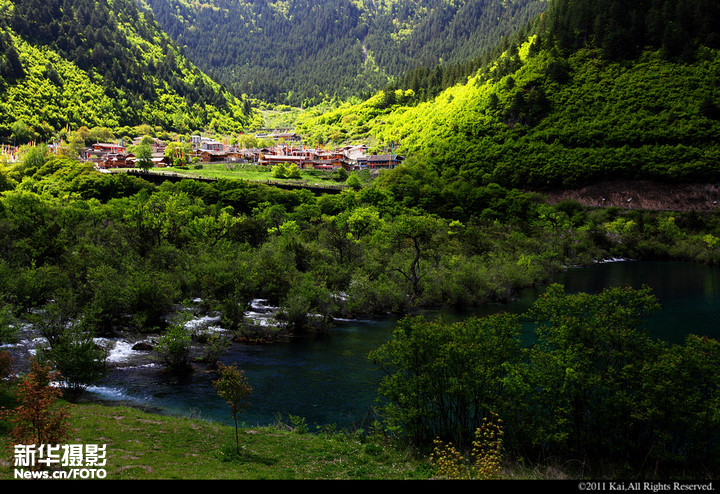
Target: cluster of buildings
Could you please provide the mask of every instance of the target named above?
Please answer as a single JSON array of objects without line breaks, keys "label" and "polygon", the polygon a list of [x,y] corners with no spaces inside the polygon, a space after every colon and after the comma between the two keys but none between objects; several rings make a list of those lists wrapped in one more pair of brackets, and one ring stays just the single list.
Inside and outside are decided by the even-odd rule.
[{"label": "cluster of buildings", "polygon": [[[137,166],[137,157],[133,153],[128,151],[128,147],[138,145],[141,139],[137,138],[131,144],[119,143],[96,143],[86,149],[82,156],[84,160],[94,162],[100,169],[119,168],[133,168]],[[167,145],[165,142],[159,139],[153,139],[153,143],[150,145],[152,153],[152,162],[155,167],[163,167],[172,165],[172,159],[165,156],[165,152]]]},{"label": "cluster of buildings", "polygon": [[[361,145],[345,146],[337,149],[311,148],[303,146],[298,136],[294,134],[282,134],[283,143],[270,147],[246,149],[236,144],[229,144],[201,136],[192,136],[190,157],[200,163],[248,163],[271,166],[279,163],[294,164],[300,169],[314,169],[333,170],[342,168],[348,171],[363,169],[382,169],[393,168],[402,161],[403,157],[396,154],[369,155],[367,146]],[[137,159],[124,144],[97,143],[87,150],[85,158],[96,163],[99,168],[136,168]],[[168,144],[156,138],[152,146],[152,160],[155,167],[163,167],[172,165],[173,157],[164,155]],[[139,138],[133,144],[139,144]]]}]

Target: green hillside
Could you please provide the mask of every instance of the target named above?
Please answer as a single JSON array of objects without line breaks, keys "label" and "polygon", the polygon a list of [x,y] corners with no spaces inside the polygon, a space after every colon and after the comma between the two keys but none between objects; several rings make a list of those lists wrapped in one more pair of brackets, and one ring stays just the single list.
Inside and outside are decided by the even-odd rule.
[{"label": "green hillside", "polygon": [[[661,303],[649,289],[610,288],[594,295],[547,284],[568,267],[618,259],[680,261],[720,266],[720,209],[587,207],[575,200],[550,201],[538,189],[576,186],[605,179],[644,178],[673,183],[720,179],[720,37],[720,7],[706,0],[552,0],[548,9],[484,56],[411,71],[362,102],[295,111],[303,143],[367,143],[370,151],[406,155],[403,164],[376,174],[374,169],[302,170],[312,177],[345,180],[343,190],[283,189],[278,182],[252,183],[226,165],[222,180],[167,179],[103,170],[49,144],[77,126],[75,143],[139,129],[239,131],[257,123],[248,99],[235,97],[192,65],[148,13],[126,0],[0,0],[0,144],[45,140],[18,148],[17,160],[0,159],[0,445],[107,444],[107,478],[456,478],[465,464],[479,474],[509,477],[506,464],[523,475],[602,480],[617,478],[651,482],[656,491],[677,480],[685,490],[709,488],[720,472],[720,341],[690,333],[682,343],[651,338],[644,321]],[[306,344],[317,338],[332,340],[340,322],[379,319],[395,324],[391,339],[364,353],[382,374],[372,412],[353,421],[353,434],[337,436],[339,424],[309,424],[291,406],[277,416],[275,428],[247,429],[232,445],[231,429],[89,405],[71,406],[71,430],[60,413],[31,413],[53,402],[49,383],[60,382],[74,399],[109,369],[103,340],[151,343],[153,368],[142,380],[192,388],[210,379],[221,356],[233,357],[229,345]],[[9,383],[29,368],[26,340],[39,342],[35,355],[61,373],[36,372],[13,393]],[[272,9],[276,16],[294,18],[293,1],[227,0],[227,5]],[[392,32],[399,39],[413,39],[420,20],[434,17],[419,10]],[[217,25],[203,36],[229,42],[212,49],[219,63],[237,48]],[[400,1],[345,2],[347,9],[377,4],[379,13],[402,11]],[[530,287],[538,295],[523,313],[497,312],[506,301],[528,302]],[[268,324],[247,315],[259,298],[270,308]],[[254,383],[251,397],[275,392],[272,381]],[[260,16],[247,18],[247,31],[262,41]],[[15,449],[16,468],[34,453],[56,449]],[[347,333],[361,349],[369,333],[358,327]],[[471,1],[428,2],[421,4],[463,9]],[[218,3],[188,0],[187,9],[216,9]],[[351,16],[341,15],[333,33],[345,33]],[[0,478],[10,477],[11,457],[0,462]],[[302,390],[304,385],[291,371],[281,377]],[[683,287],[698,280],[690,275],[669,281]],[[188,410],[194,416],[209,417],[203,403]],[[299,58],[323,52],[320,39]],[[210,172],[216,164],[196,163],[192,172]],[[31,438],[47,424],[56,436]],[[285,45],[279,44],[273,64],[279,70]],[[718,276],[700,282],[708,295]],[[692,300],[682,300],[678,310],[696,310]],[[673,338],[695,330],[681,323]],[[244,141],[262,147],[267,141],[252,137]],[[468,317],[489,308],[492,316]],[[465,463],[464,452],[480,453]],[[242,163],[241,168],[273,168]]]},{"label": "green hillside", "polygon": [[[390,149],[422,161],[449,180],[531,187],[576,186],[607,179],[639,178],[676,181],[716,181],[720,176],[720,149],[716,138],[720,133],[720,95],[717,90],[720,79],[720,52],[716,32],[699,28],[701,20],[718,18],[717,8],[703,10],[702,2],[665,2],[664,10],[653,10],[654,2],[645,2],[627,13],[604,4],[607,19],[599,18],[586,33],[582,29],[580,16],[570,15],[564,7],[579,8],[587,2],[553,2],[553,8],[527,28],[528,36],[518,36],[503,52],[462,83],[446,89],[432,100],[423,102],[410,87],[382,93],[361,104],[345,106],[323,115],[306,114],[297,129],[314,139],[363,140],[380,149]],[[629,29],[619,19],[629,16],[637,19],[642,7],[651,19],[659,15],[661,24],[679,26],[669,33],[697,33],[679,37],[684,40],[679,46],[672,35],[637,37],[650,29],[644,25]],[[616,39],[609,26],[618,26],[628,42],[618,45],[609,41]],[[617,6],[623,2],[605,2]]]},{"label": "green hillside", "polygon": [[194,63],[238,94],[245,94],[267,101],[297,105],[310,106],[334,97],[341,99],[374,92],[409,70],[419,67],[434,67],[439,64],[461,65],[471,60],[528,21],[545,8],[546,0],[470,0],[461,2],[445,0],[381,1],[353,0],[263,0],[255,1],[207,0],[190,2],[186,0],[137,0],[152,10],[164,30],[184,48]]},{"label": "green hillside", "polygon": [[74,1],[48,0],[1,0],[0,10],[0,139],[16,143],[32,139],[48,140],[60,129],[80,126],[118,128],[147,124],[181,132],[208,128],[223,131],[238,131],[254,118],[249,102],[233,96],[190,63],[149,14],[139,11],[135,4],[127,0]]}]

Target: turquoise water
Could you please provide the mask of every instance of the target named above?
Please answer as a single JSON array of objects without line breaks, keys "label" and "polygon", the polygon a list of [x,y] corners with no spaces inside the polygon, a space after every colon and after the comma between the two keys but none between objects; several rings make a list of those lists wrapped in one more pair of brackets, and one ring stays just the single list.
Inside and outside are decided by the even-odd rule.
[{"label": "turquoise water", "polygon": [[[343,428],[365,427],[372,420],[377,388],[381,375],[365,356],[389,338],[395,321],[394,317],[344,322],[333,328],[328,336],[270,345],[235,344],[221,360],[245,370],[253,389],[250,406],[241,416],[247,426],[272,424],[279,413],[287,423],[291,416],[302,418],[311,429],[323,424],[336,424]],[[664,307],[646,322],[650,335],[680,344],[689,332],[720,339],[720,268],[686,263],[616,262],[571,269],[558,276],[555,281],[564,284],[568,292],[584,291],[594,293],[611,286],[651,287]],[[211,385],[214,373],[196,372],[184,379],[173,378],[165,375],[157,368],[132,368],[115,371],[102,385],[105,397],[114,392],[114,398],[166,413],[230,423],[229,408],[217,396]],[[518,313],[524,311],[543,289],[524,290],[512,303],[492,305],[473,312],[483,314],[504,310]],[[431,315],[441,312],[449,318],[463,317],[471,313],[425,311]]]},{"label": "turquoise water", "polygon": [[699,264],[672,262],[616,262],[569,270],[558,277],[558,282],[563,283],[568,291],[582,291],[595,293],[606,287],[615,286],[628,286],[639,289],[644,285],[649,286],[660,301],[662,308],[646,320],[646,328],[651,336],[673,343],[682,343],[689,333],[720,339],[720,267],[707,266]]},{"label": "turquoise water", "polygon": [[[267,345],[234,344],[221,360],[227,364],[235,364],[244,370],[253,389],[250,399],[250,405],[242,414],[242,420],[247,426],[272,424],[280,413],[284,422],[291,423],[290,415],[302,418],[311,429],[324,424],[337,424],[343,428],[363,428],[371,420],[375,396],[381,374],[366,358],[367,354],[388,339],[392,331],[394,320],[389,318],[374,320],[354,321],[335,326],[328,336]],[[231,419],[227,405],[218,398],[210,382],[217,377],[214,373],[197,371],[181,378],[166,375],[158,367],[118,368],[102,383],[97,392],[101,397],[169,414],[194,417],[229,423]]]}]

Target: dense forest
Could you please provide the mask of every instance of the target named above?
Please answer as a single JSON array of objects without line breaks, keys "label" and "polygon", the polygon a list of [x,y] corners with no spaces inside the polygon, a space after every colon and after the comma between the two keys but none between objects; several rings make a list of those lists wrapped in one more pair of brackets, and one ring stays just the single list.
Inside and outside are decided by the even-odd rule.
[{"label": "dense forest", "polygon": [[668,58],[695,59],[697,46],[720,48],[720,38],[717,27],[720,20],[720,5],[710,0],[643,0],[630,3],[616,0],[572,2],[552,2],[544,18],[545,23],[543,35],[548,47],[556,46],[561,50],[572,50],[590,45],[601,49],[604,57],[609,59],[634,58],[647,48],[662,50],[663,55]]},{"label": "dense forest", "polygon": [[144,0],[166,32],[170,34],[198,66],[237,94],[244,94],[266,101],[293,105],[311,106],[329,99],[371,94],[413,68],[465,63],[496,44],[502,36],[510,34],[538,14],[545,6],[545,0],[498,1],[494,0],[474,0],[466,2],[450,2],[443,0],[393,1],[313,0],[234,2],[223,0],[188,2],[181,0]]},{"label": "dense forest", "polygon": [[168,36],[161,32],[151,14],[141,12],[131,1],[64,1],[5,0],[0,9],[0,91],[2,97],[0,116],[0,135],[6,142],[20,144],[30,139],[50,140],[53,134],[69,126],[74,129],[80,126],[118,128],[146,124],[180,132],[207,129],[236,133],[253,121],[253,110],[248,101],[233,96],[205,75],[185,58]]},{"label": "dense forest", "polygon": [[[583,35],[584,44],[557,41],[565,30],[582,34],[581,25],[564,26],[563,2],[555,2],[555,6],[512,39],[505,40],[503,54],[488,61],[463,82],[446,87],[439,81],[417,80],[418,86],[409,85],[390,88],[360,104],[347,104],[331,112],[306,112],[296,128],[320,140],[352,141],[364,139],[375,147],[417,157],[449,179],[535,188],[574,187],[609,179],[649,179],[665,181],[702,181],[718,179],[719,148],[715,137],[720,130],[720,95],[717,90],[720,73],[720,58],[715,34],[700,29],[680,53],[669,39],[657,38],[623,57],[590,31]],[[648,16],[660,15],[663,23],[684,26],[706,20],[669,7],[687,2],[665,2],[663,10],[647,8]],[[594,27],[609,36],[609,26],[625,28],[620,19],[632,14],[618,9],[615,17],[599,18]],[[717,7],[704,13],[707,18],[717,18]],[[421,94],[439,94],[427,100]],[[572,2],[573,8],[579,8],[582,2]]]}]

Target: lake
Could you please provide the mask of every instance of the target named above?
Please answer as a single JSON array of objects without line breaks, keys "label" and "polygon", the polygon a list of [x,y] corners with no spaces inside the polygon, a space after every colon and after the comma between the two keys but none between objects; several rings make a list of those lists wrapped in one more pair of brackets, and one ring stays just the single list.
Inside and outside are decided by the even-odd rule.
[{"label": "lake", "polygon": [[[285,422],[290,422],[290,416],[301,417],[312,430],[316,425],[335,424],[343,428],[365,427],[373,418],[372,411],[381,374],[366,358],[366,354],[390,338],[396,318],[386,317],[341,322],[334,326],[326,337],[306,338],[291,342],[266,345],[234,344],[221,360],[245,370],[253,390],[249,408],[241,414],[241,420],[248,426],[272,424],[280,413]],[[595,293],[612,286],[652,287],[663,308],[645,322],[651,336],[680,344],[689,332],[720,339],[720,268],[688,263],[670,262],[625,262],[600,263],[592,266],[573,268],[558,275],[554,281],[563,284],[569,292],[583,291]],[[157,365],[121,365],[113,370],[103,382],[91,390],[95,397],[146,408],[157,412],[231,423],[229,408],[216,394],[210,383],[216,374],[198,371],[185,378],[166,376]],[[432,310],[422,312],[430,316],[441,314],[450,319],[476,314],[488,314],[502,310],[519,313],[525,310],[544,288],[524,290],[512,303],[495,304],[468,312]]]}]

